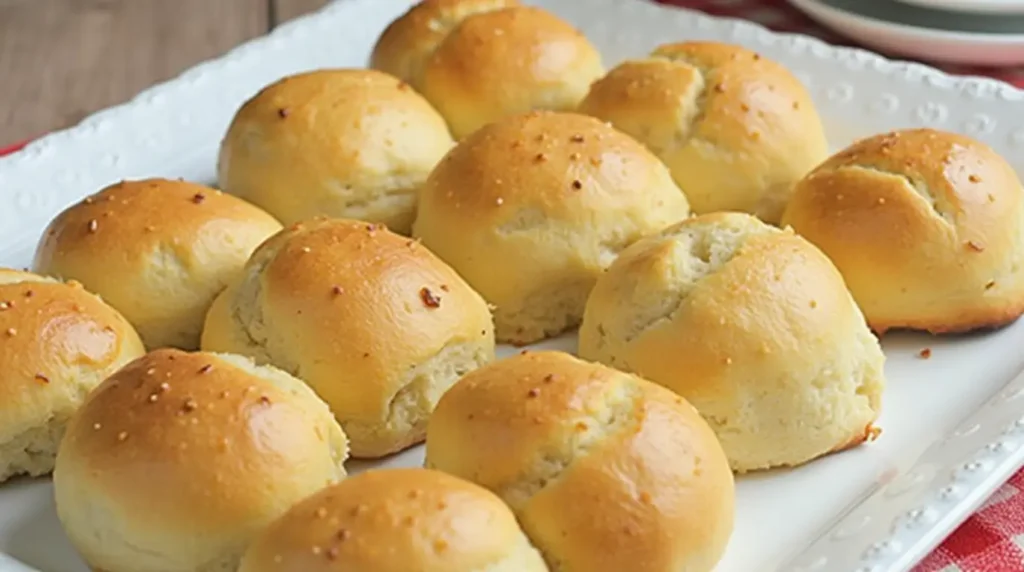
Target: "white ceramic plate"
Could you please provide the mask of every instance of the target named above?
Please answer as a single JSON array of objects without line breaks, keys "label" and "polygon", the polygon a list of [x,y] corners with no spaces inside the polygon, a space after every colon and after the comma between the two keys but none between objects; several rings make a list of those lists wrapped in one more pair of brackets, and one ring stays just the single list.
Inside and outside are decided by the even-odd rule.
[{"label": "white ceramic plate", "polygon": [[1018,0],[898,0],[904,3],[929,8],[960,12],[979,14],[1024,14],[1024,1]]},{"label": "white ceramic plate", "polygon": [[[1024,462],[1024,376],[1024,321],[998,332],[963,338],[936,339],[911,335],[886,337],[888,388],[880,424],[884,432],[878,442],[789,471],[739,478],[736,530],[719,572],[785,571],[878,572],[904,570],[930,550]],[[48,136],[0,163],[0,265],[26,266],[44,225],[60,210],[105,185],[127,177],[166,176],[213,182],[218,143],[237,105],[267,83],[286,74],[319,67],[364,65],[375,36],[412,0],[346,0],[284,27],[215,61],[198,66],[172,82],[147,90],[128,104],[99,113],[73,129]],[[854,138],[899,127],[928,126],[963,132],[988,142],[1024,170],[1024,93],[988,79],[955,79],[923,66],[891,62],[861,50],[835,48],[810,38],[775,34],[755,25],[664,8],[636,0],[538,0],[582,28],[603,49],[609,63],[645,53],[659,43],[684,39],[711,39],[743,44],[786,64],[810,87],[834,145],[844,145]],[[86,570],[64,538],[54,514],[49,482],[23,480],[0,487],[0,552],[44,572],[82,572]],[[422,452],[416,449],[389,460],[388,465],[418,465]],[[547,346],[573,350],[573,338],[552,341]],[[931,360],[915,357],[923,347],[933,348]],[[0,556],[0,570],[26,570],[9,564]]]},{"label": "white ceramic plate", "polygon": [[791,4],[821,24],[866,46],[891,54],[938,62],[991,66],[1003,66],[1024,64],[1024,15],[993,15],[958,13],[925,8],[892,0],[789,0]]}]

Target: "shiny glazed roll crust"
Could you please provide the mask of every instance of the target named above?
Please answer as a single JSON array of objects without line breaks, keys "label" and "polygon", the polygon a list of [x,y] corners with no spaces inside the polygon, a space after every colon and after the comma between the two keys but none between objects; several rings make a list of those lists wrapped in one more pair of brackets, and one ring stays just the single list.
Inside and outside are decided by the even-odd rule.
[{"label": "shiny glazed roll crust", "polygon": [[36,251],[34,269],[41,274],[79,281],[126,317],[150,349],[166,346],[197,349],[205,313],[214,298],[240,270],[253,250],[265,239],[282,228],[279,222],[255,206],[207,187],[178,180],[147,179],[116,183],[62,212],[50,223]]},{"label": "shiny glazed roll crust", "polygon": [[366,472],[327,488],[298,504],[265,530],[252,544],[243,560],[239,572],[277,572],[287,570],[312,572],[548,572],[544,562],[520,529],[513,514],[497,496],[481,487],[437,471],[422,469],[385,469]]},{"label": "shiny glazed roll crust", "polygon": [[1013,168],[990,147],[964,136],[927,129],[916,129],[879,135],[856,142],[821,165],[798,184],[783,221],[820,248],[835,262],[872,328],[877,332],[905,328],[940,333],[959,332],[1002,325],[1017,319],[1024,310],[1024,198],[1021,183]]},{"label": "shiny glazed roll crust", "polygon": [[423,440],[428,417],[439,397],[459,376],[494,358],[493,324],[486,303],[454,271],[417,242],[363,222],[336,219],[312,221],[290,227],[264,244],[248,263],[242,279],[228,288],[215,302],[207,318],[202,348],[253,356],[258,362],[275,364],[306,381],[327,402],[349,436],[354,457],[382,457]]},{"label": "shiny glazed roll crust", "polygon": [[593,84],[579,111],[607,121],[645,144],[669,166],[676,181],[687,195],[695,214],[719,211],[741,211],[754,214],[770,223],[777,223],[789,198],[792,185],[827,157],[828,149],[822,124],[808,92],[790,72],[776,63],[738,46],[708,42],[690,42],[660,46],[648,58],[624,62]]},{"label": "shiny glazed roll crust", "polygon": [[662,572],[670,570],[711,571],[723,552],[733,529],[734,483],[725,455],[707,424],[684,399],[640,378],[558,352],[531,352],[494,363],[464,377],[442,399],[429,425],[426,465],[475,482],[499,494],[515,511],[522,526],[553,570],[568,572]]},{"label": "shiny glazed roll crust", "polygon": [[90,390],[123,365],[145,353],[142,343],[135,331],[121,315],[76,283],[65,284],[30,273],[0,268],[0,482],[17,475],[39,476],[50,472],[53,468],[58,446],[68,420]]},{"label": "shiny glazed roll crust", "polygon": [[54,477],[57,512],[68,537],[93,569],[108,572],[226,572],[236,570],[240,557],[253,537],[293,504],[343,477],[347,451],[345,436],[324,403],[300,381],[276,369],[256,366],[237,356],[157,350],[129,364],[99,386],[72,419],[59,452]]},{"label": "shiny glazed roll crust", "polygon": [[513,1],[485,0],[426,0],[393,23],[380,38],[370,62],[374,67],[393,73],[412,83],[444,116],[457,140],[463,138],[482,126],[508,116],[538,109],[565,111],[574,109],[585,95],[590,84],[604,73],[600,55],[587,38],[565,21],[542,9],[522,6]]},{"label": "shiny glazed roll crust", "polygon": [[388,26],[378,40],[371,55],[370,66],[409,82],[418,90],[422,85],[423,70],[433,54],[448,35],[464,20],[476,14],[508,8],[522,6],[518,0],[423,0],[412,7]]},{"label": "shiny glazed roll crust", "polygon": [[587,304],[579,340],[580,355],[642,376],[670,388],[693,404],[716,432],[734,470],[741,472],[801,464],[830,452],[855,446],[876,435],[873,424],[879,413],[884,385],[884,356],[833,264],[815,247],[792,232],[779,230],[741,213],[720,213],[692,218],[628,248],[597,283]]},{"label": "shiny glazed roll crust", "polygon": [[625,246],[689,215],[686,198],[674,184],[665,166],[639,143],[595,119],[575,114],[535,112],[494,123],[463,141],[443,159],[424,185],[413,234],[455,269],[496,308],[494,314],[499,342],[530,343],[578,325],[587,295],[597,277]]},{"label": "shiny glazed roll crust", "polygon": [[373,70],[333,69],[297,74],[273,83],[246,102],[236,114],[221,145],[218,168],[220,186],[226,191],[255,203],[289,225],[319,215],[380,222],[401,233],[407,233],[416,209],[416,189],[453,142],[443,118],[418,94],[398,78]]}]

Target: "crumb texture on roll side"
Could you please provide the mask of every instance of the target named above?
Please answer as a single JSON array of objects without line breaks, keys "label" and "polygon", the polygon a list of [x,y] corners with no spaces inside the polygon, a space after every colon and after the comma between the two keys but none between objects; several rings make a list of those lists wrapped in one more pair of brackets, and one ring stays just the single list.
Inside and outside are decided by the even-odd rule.
[{"label": "crumb texture on roll side", "polygon": [[839,269],[872,328],[879,334],[891,329],[923,330],[938,334],[997,327],[1016,320],[1024,310],[1024,194],[1019,177],[1005,159],[988,146],[966,136],[927,129],[912,129],[882,134],[857,141],[822,164],[798,184],[783,221],[824,251]]},{"label": "crumb texture on roll side", "polygon": [[271,363],[306,381],[329,405],[350,438],[353,457],[378,458],[406,448],[423,440],[428,418],[441,394],[460,376],[493,359],[495,346],[492,319],[486,303],[458,274],[417,241],[399,236],[378,225],[342,219],[318,219],[292,226],[265,243],[251,258],[240,280],[227,288],[210,308],[203,337],[203,349],[249,355],[261,363]]},{"label": "crumb texture on roll side", "polygon": [[88,290],[97,294],[132,323],[148,348],[170,347],[197,349],[204,317],[216,294],[239,272],[256,246],[283,227],[274,218],[251,204],[208,187],[179,180],[145,179],[115,183],[63,211],[48,226],[35,252],[34,269],[38,273],[81,282]]},{"label": "crumb texture on roll side", "polygon": [[413,234],[464,277],[496,309],[494,314],[498,341],[527,344],[578,326],[590,287],[624,247],[642,237],[656,232],[690,215],[686,198],[674,183],[666,167],[641,144],[594,118],[572,113],[532,112],[491,124],[459,143],[437,166],[421,190],[421,200]]},{"label": "crumb texture on roll side", "polygon": [[314,572],[548,572],[547,566],[521,530],[513,514],[500,498],[482,487],[438,471],[420,468],[372,470],[352,477],[313,495],[295,506],[271,525],[253,542],[243,559],[239,572],[274,572],[284,570]]},{"label": "crumb texture on roll side", "polygon": [[434,105],[445,118],[456,139],[462,139],[480,127],[508,116],[540,109],[562,111],[574,110],[586,94],[590,84],[605,72],[600,53],[580,31],[550,12],[511,1],[464,0],[423,2],[395,21],[381,36],[371,58],[371,65],[405,78]]},{"label": "crumb texture on roll side", "polygon": [[743,47],[711,42],[686,42],[660,46],[648,58],[625,61],[593,84],[578,110],[610,122],[617,128],[643,142],[668,165],[678,185],[686,193],[694,212],[740,211],[753,214],[770,223],[778,223],[790,195],[793,184],[827,157],[828,147],[823,126],[807,89],[783,66]]},{"label": "crumb texture on roll side", "polygon": [[662,384],[690,401],[714,429],[735,471],[743,472],[781,466],[797,466],[825,454],[852,447],[873,438],[884,386],[884,355],[833,264],[811,243],[788,230],[780,230],[742,213],[717,213],[692,218],[629,247],[598,281],[589,299],[579,336],[579,355]]},{"label": "crumb texture on roll side", "polygon": [[58,447],[68,421],[90,391],[116,370],[144,353],[143,345],[134,329],[120,314],[76,283],[64,283],[27,272],[0,268],[0,483],[16,475],[40,476],[52,471]]},{"label": "crumb texture on roll side", "polygon": [[429,425],[425,465],[474,482],[496,493],[510,505],[533,544],[541,551],[552,570],[568,572],[661,572],[672,570],[703,572],[712,570],[723,553],[733,530],[735,485],[725,454],[705,420],[681,397],[641,378],[559,352],[533,351],[490,364],[464,377],[442,398]]},{"label": "crumb texture on roll side", "polygon": [[54,481],[57,514],[70,540],[92,568],[111,572],[215,572],[235,570],[245,548],[259,531],[297,502],[344,477],[343,464],[347,457],[347,439],[325,404],[302,382],[279,370],[236,356],[162,349],[135,360],[97,387],[71,420],[57,457]]},{"label": "crumb texture on roll side", "polygon": [[464,20],[472,15],[523,5],[517,0],[422,0],[389,25],[378,39],[371,54],[370,67],[393,75],[409,83],[417,90],[421,89],[423,70],[427,62],[446,37]]},{"label": "crumb texture on roll side", "polygon": [[287,225],[320,215],[356,219],[386,224],[395,231],[407,234],[415,214],[417,189],[440,158],[454,145],[443,117],[404,81],[379,71],[358,69],[325,69],[288,76],[264,88],[239,108],[222,142],[217,166],[220,187],[267,210]]}]

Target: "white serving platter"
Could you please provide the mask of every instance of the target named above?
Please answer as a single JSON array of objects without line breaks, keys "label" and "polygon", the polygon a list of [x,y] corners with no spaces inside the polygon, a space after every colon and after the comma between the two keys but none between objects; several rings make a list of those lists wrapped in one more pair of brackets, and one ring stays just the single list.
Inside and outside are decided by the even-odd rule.
[{"label": "white serving platter", "polygon": [[[1024,320],[1001,331],[967,337],[937,339],[919,335],[894,335],[884,339],[889,382],[880,425],[884,431],[878,442],[795,469],[739,478],[736,530],[719,572],[886,572],[910,569],[1024,462],[1024,325]],[[364,66],[373,41],[386,24],[409,6],[412,0],[342,0],[161,85],[146,91],[127,104],[94,115],[75,128],[46,137],[0,163],[0,265],[27,266],[42,229],[58,211],[103,186],[124,178],[164,176],[213,183],[217,145],[236,107],[265,84],[289,73],[318,67]],[[1024,93],[992,80],[950,77],[924,66],[889,61],[864,51],[836,48],[807,37],[775,34],[755,25],[661,7],[638,0],[536,0],[581,27],[603,51],[609,64],[645,53],[659,43],[689,39],[710,39],[743,44],[784,63],[810,87],[835,147],[854,138],[899,127],[928,126],[966,133],[990,143],[1024,173]],[[21,480],[0,487],[0,554],[0,571],[85,572],[55,518],[49,482]],[[418,448],[388,460],[386,466],[419,465],[422,452]],[[574,350],[572,335],[545,345]],[[930,360],[916,356],[925,347],[933,349]],[[352,463],[349,469],[362,470],[369,465]]]}]

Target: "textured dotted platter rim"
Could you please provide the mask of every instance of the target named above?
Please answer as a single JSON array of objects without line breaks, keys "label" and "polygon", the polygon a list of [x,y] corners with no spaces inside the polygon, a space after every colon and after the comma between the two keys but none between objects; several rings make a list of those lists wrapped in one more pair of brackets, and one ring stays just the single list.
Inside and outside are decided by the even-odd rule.
[{"label": "textured dotted platter rim", "polygon": [[[856,494],[823,522],[799,532],[800,542],[758,565],[758,570],[852,572],[889,572],[909,569],[1024,463],[1024,356],[1014,349],[1024,342],[1023,322],[991,336],[939,341],[921,337],[898,337],[885,345],[893,367],[907,384],[919,383],[919,389],[906,389],[904,397],[925,399],[928,386],[913,377],[933,377],[938,386],[976,374],[984,387],[954,406],[955,394],[934,407],[943,411],[942,432],[919,441],[919,447],[876,461],[871,446],[819,462],[817,467],[785,477],[798,483],[850,463],[871,466],[872,475],[859,475]],[[27,265],[34,245],[50,217],[87,194],[116,180],[146,176],[186,176],[211,182],[216,145],[237,105],[265,84],[288,73],[321,67],[363,66],[374,39],[387,22],[410,5],[412,0],[341,0],[212,61],[197,66],[171,81],[147,90],[128,103],[95,114],[74,128],[44,137],[9,158],[0,159],[0,265]],[[966,133],[990,144],[1024,174],[1024,92],[1003,83],[983,78],[953,77],[922,65],[891,61],[862,50],[833,47],[809,37],[773,33],[757,25],[649,4],[640,0],[539,0],[532,3],[548,7],[578,25],[601,47],[609,63],[644,54],[660,42],[688,39],[709,39],[743,44],[787,65],[810,89],[836,146],[855,138],[898,127],[927,126]],[[17,483],[13,490],[0,488],[0,540],[10,530],[4,512],[32,511],[44,496],[36,484]],[[724,572],[752,569],[737,553],[767,549],[756,544],[759,533],[744,524],[720,569]],[[901,430],[914,422],[897,416],[912,414],[914,402],[898,401],[883,414],[883,423]],[[913,355],[926,344],[936,349],[934,363],[916,364]],[[0,570],[33,570],[0,553]],[[764,528],[785,527],[790,515],[781,514]],[[392,460],[394,464],[416,463],[420,452]],[[22,542],[48,543],[48,538],[8,539],[7,544]],[[561,340],[554,347],[572,348],[571,341]],[[984,367],[964,362],[968,357]]]}]

